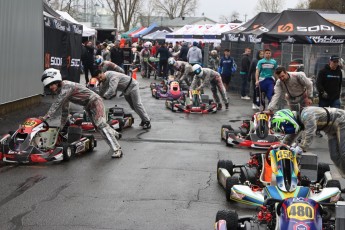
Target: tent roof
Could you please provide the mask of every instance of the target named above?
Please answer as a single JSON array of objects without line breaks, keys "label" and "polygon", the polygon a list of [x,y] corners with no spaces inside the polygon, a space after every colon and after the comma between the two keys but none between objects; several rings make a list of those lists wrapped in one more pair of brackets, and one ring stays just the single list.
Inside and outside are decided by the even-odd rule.
[{"label": "tent roof", "polygon": [[71,16],[66,12],[61,11],[57,10],[56,11],[60,16],[63,19],[65,19],[73,23],[82,25],[83,27],[83,32],[82,36],[84,37],[88,37],[93,36],[96,34],[96,30],[88,27],[84,25],[83,25],[77,21]]},{"label": "tent roof", "polygon": [[141,27],[134,27],[132,28],[126,32],[121,34],[121,38],[129,38],[129,34],[139,29]]},{"label": "tent roof", "polygon": [[236,34],[250,30],[257,28],[261,26],[272,19],[279,14],[277,13],[261,12],[248,21],[240,26],[232,30],[228,31],[224,33],[223,34],[222,40],[227,41],[238,41],[238,36],[237,38]]},{"label": "tent roof", "polygon": [[149,40],[165,40],[166,34],[169,34],[170,32],[165,30],[161,31],[162,30],[158,30],[154,32],[146,35],[142,37],[144,38],[142,39]]},{"label": "tent roof", "polygon": [[336,25],[345,29],[345,14],[330,14],[326,13],[328,14],[321,13],[320,15],[326,19],[327,20]]},{"label": "tent roof", "polygon": [[261,38],[263,42],[283,42],[307,44],[337,44],[345,42],[345,30],[331,23],[314,11],[297,11],[285,10],[269,21],[260,27],[252,30],[243,32],[243,34],[250,34]]},{"label": "tent roof", "polygon": [[140,31],[140,32],[133,35],[132,34],[132,38],[140,38],[138,37],[143,36],[147,34],[155,27],[157,27],[157,24],[156,23],[152,23],[150,26],[145,29]]},{"label": "tent roof", "polygon": [[140,32],[141,31],[146,29],[146,27],[143,27],[139,28],[140,29],[134,31],[129,34],[130,38],[131,37],[136,34]]}]

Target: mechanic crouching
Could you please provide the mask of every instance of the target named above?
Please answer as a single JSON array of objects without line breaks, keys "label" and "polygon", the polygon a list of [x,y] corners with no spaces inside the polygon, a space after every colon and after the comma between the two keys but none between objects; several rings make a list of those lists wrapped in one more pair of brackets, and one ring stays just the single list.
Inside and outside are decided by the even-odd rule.
[{"label": "mechanic crouching", "polygon": [[297,146],[295,148],[297,152],[307,151],[312,142],[314,133],[318,130],[323,131],[327,134],[329,147],[330,157],[339,171],[343,178],[345,178],[345,111],[337,108],[327,108],[310,106],[303,108],[300,115],[287,109],[277,111],[272,118],[271,123],[272,127],[275,132],[281,132],[287,134],[284,139],[285,144],[291,145],[302,130],[306,133],[302,137],[301,143]]},{"label": "mechanic crouching", "polygon": [[121,136],[117,132],[106,123],[106,119],[105,110],[102,98],[97,94],[79,83],[72,82],[66,80],[62,81],[62,77],[60,71],[56,69],[51,68],[44,70],[41,81],[43,82],[44,87],[48,88],[53,94],[58,94],[57,99],[51,106],[46,115],[40,118],[46,120],[51,117],[57,110],[62,109],[60,129],[62,129],[66,123],[69,113],[69,102],[83,106],[86,112],[94,125],[104,138],[110,147],[113,159],[114,158],[118,158],[122,156],[122,150],[117,140]]},{"label": "mechanic crouching", "polygon": [[221,110],[222,108],[222,104],[220,103],[220,99],[217,92],[217,87],[220,93],[226,109],[228,109],[229,105],[228,98],[227,98],[225,89],[223,84],[222,79],[219,73],[215,71],[208,68],[203,68],[198,64],[194,64],[196,65],[193,65],[192,69],[195,75],[191,84],[191,87],[194,91],[195,89],[200,90],[204,88],[204,86],[210,84],[214,99],[217,104],[217,110]]},{"label": "mechanic crouching", "polygon": [[141,119],[140,125],[145,129],[151,129],[150,119],[141,101],[139,90],[139,83],[134,79],[124,74],[113,71],[108,71],[104,73],[104,72],[100,70],[96,70],[94,76],[98,79],[100,83],[99,93],[105,100],[110,99],[115,96],[117,90],[122,91],[125,99],[133,110],[138,114]]}]

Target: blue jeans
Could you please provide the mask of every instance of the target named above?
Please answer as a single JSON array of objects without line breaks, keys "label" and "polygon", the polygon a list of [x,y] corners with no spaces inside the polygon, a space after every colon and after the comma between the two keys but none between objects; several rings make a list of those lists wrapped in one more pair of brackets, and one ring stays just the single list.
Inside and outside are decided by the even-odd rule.
[{"label": "blue jeans", "polygon": [[261,92],[264,92],[268,100],[268,104],[270,102],[274,92],[274,83],[275,83],[273,79],[271,78],[267,78],[259,82],[259,84]]},{"label": "blue jeans", "polygon": [[341,105],[340,100],[340,99],[331,100],[320,98],[319,99],[319,107],[327,107],[340,108]]}]

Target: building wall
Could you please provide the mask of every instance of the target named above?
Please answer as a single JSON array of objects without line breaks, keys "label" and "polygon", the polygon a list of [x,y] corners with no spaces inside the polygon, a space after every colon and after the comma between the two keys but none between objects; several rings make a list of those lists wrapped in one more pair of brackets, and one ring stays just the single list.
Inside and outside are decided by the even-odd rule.
[{"label": "building wall", "polygon": [[36,0],[0,0],[0,49],[2,53],[0,57],[0,106],[7,103],[21,100],[21,99],[34,97],[42,93],[42,84],[40,80],[43,69],[43,2]]}]

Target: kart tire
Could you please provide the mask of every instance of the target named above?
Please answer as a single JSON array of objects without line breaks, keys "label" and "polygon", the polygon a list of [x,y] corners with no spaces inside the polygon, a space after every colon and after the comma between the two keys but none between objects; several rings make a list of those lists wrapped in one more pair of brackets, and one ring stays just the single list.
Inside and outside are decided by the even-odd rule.
[{"label": "kart tire", "polygon": [[233,177],[228,177],[226,180],[226,185],[225,189],[226,197],[227,201],[231,201],[230,197],[231,193],[231,190],[233,186],[239,184],[239,178],[235,176],[231,176]]},{"label": "kart tire", "polygon": [[87,151],[88,152],[92,152],[94,150],[96,141],[95,140],[94,136],[92,135],[86,135],[88,134],[84,135],[82,135],[90,140],[91,147],[90,145],[89,148]]},{"label": "kart tire", "polygon": [[[230,125],[222,125],[221,128],[221,137],[222,135],[223,129],[233,130],[232,126]],[[223,138],[223,137],[221,138],[225,140],[227,138]]]},{"label": "kart tire", "polygon": [[75,150],[73,146],[71,146],[67,143],[63,143],[63,161],[69,161],[71,158],[72,157],[75,155]]},{"label": "kart tire", "polygon": [[230,132],[234,132],[232,131],[225,131],[225,138],[226,136],[225,140],[226,146],[231,147],[232,147],[235,145],[228,143],[228,136]]},{"label": "kart tire", "polygon": [[159,97],[157,91],[155,93],[155,98],[158,99],[159,99]]},{"label": "kart tire", "polygon": [[339,180],[331,180],[327,181],[327,183],[325,187],[330,188],[330,187],[334,187],[339,188],[340,191],[341,189],[341,185]]},{"label": "kart tire", "polygon": [[[219,160],[217,164],[217,173],[219,168],[223,168],[227,170],[232,177],[233,173],[233,162],[230,160]],[[217,175],[217,180],[219,179],[218,176],[218,172]]]},{"label": "kart tire", "polygon": [[329,164],[320,162],[319,164],[318,162],[317,177],[317,182],[320,183],[320,182],[324,177],[324,173],[328,171],[330,171],[330,167]]},{"label": "kart tire", "polygon": [[225,220],[226,222],[227,229],[232,230],[237,230],[238,228],[238,215],[236,211],[232,210],[219,210],[216,215],[216,222],[218,222],[220,220]]}]

